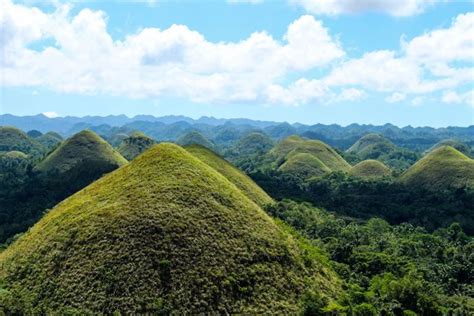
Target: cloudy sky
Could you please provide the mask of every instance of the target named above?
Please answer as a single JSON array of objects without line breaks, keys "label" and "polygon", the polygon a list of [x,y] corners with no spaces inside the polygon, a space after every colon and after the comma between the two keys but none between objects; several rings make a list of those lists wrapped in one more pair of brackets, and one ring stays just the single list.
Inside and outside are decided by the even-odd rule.
[{"label": "cloudy sky", "polygon": [[263,0],[195,1],[22,1],[0,0],[0,62],[1,82],[0,113],[23,115],[46,113],[50,116],[125,114],[131,116],[138,114],[234,117],[308,123],[363,123],[423,126],[474,125],[474,7],[472,1],[412,0],[298,0],[267,1]]}]

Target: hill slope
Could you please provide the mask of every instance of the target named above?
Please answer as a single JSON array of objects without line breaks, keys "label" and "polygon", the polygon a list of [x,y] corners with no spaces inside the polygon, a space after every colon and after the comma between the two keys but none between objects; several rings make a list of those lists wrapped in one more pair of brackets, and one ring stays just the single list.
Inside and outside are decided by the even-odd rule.
[{"label": "hill slope", "polygon": [[379,177],[390,176],[391,172],[389,168],[382,163],[378,161],[374,160],[365,160],[360,162],[351,168],[349,173],[354,176],[364,178],[375,178]]},{"label": "hill slope", "polygon": [[126,314],[170,312],[176,314],[241,314],[269,313],[294,314],[301,310],[301,298],[308,289],[333,298],[339,291],[339,281],[329,269],[319,260],[320,256],[307,245],[303,251],[302,244],[275,224],[272,219],[222,175],[180,147],[170,144],[160,144],[145,152],[129,164],[102,178],[58,205],[30,230],[0,255],[0,282],[3,286],[2,295],[10,297],[27,314],[72,313],[110,314],[116,311]]},{"label": "hill slope", "polygon": [[474,161],[457,150],[450,146],[443,146],[436,149],[421,159],[406,171],[400,178],[400,182],[410,185],[422,187],[433,190],[437,190],[449,188],[474,187]]},{"label": "hill slope", "polygon": [[383,154],[387,154],[395,150],[396,146],[391,142],[389,140],[378,134],[371,133],[367,134],[361,138],[349,148],[346,152],[350,153],[354,153],[358,155],[363,159],[375,159],[379,156]]},{"label": "hill slope", "polygon": [[139,132],[136,132],[131,135],[123,140],[119,147],[117,149],[120,154],[125,158],[130,161],[150,147],[155,144],[155,141],[144,134]]},{"label": "hill slope", "polygon": [[447,139],[439,142],[430,148],[424,153],[427,154],[440,147],[445,146],[450,146],[454,148],[467,156],[470,156],[472,159],[472,152],[471,148],[467,145],[459,141],[452,139]]},{"label": "hill slope", "polygon": [[350,165],[332,148],[328,145],[318,140],[307,140],[295,135],[287,138],[282,141],[270,151],[270,154],[276,157],[277,161],[284,162],[288,160],[292,156],[302,153],[311,154],[322,162],[326,167],[332,171],[347,171],[350,169]]},{"label": "hill slope", "polygon": [[200,145],[191,145],[185,147],[186,150],[199,159],[221,174],[240,189],[246,196],[257,204],[261,206],[271,203],[272,201],[271,197],[256,184],[253,181],[253,180],[231,164],[210,150]]},{"label": "hill slope", "polygon": [[35,167],[35,171],[46,173],[53,172],[64,173],[72,169],[83,167],[91,167],[90,164],[93,164],[99,167],[112,170],[128,162],[104,140],[92,131],[86,130],[74,135],[63,143]]},{"label": "hill slope", "polygon": [[293,155],[284,163],[277,169],[284,173],[288,174],[305,179],[321,176],[332,171],[323,163],[319,159],[312,155],[307,153],[300,153]]},{"label": "hill slope", "polygon": [[31,155],[36,156],[41,154],[44,150],[41,145],[34,140],[30,138],[27,134],[20,130],[14,127],[4,126],[0,126],[0,152],[19,151]]},{"label": "hill slope", "polygon": [[214,144],[200,133],[196,131],[192,131],[183,135],[177,139],[176,143],[182,146],[192,145],[194,144],[203,146],[207,148],[212,149],[214,148]]}]

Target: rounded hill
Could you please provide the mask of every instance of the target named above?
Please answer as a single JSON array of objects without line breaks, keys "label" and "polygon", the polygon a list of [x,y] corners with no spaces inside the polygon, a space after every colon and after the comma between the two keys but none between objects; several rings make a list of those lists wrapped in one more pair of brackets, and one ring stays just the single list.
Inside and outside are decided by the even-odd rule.
[{"label": "rounded hill", "polygon": [[390,169],[382,163],[378,161],[374,160],[365,160],[360,162],[351,168],[349,173],[354,176],[364,178],[375,178],[388,176],[392,175]]},{"label": "rounded hill", "polygon": [[441,190],[451,188],[460,188],[467,187],[474,188],[474,160],[468,157],[451,146],[443,146],[436,149],[425,156],[408,169],[405,173],[401,175],[400,180],[403,183],[432,190]]},{"label": "rounded hill", "polygon": [[274,223],[272,219],[226,178],[182,148],[172,144],[160,144],[153,147],[125,166],[102,178],[59,204],[47,214],[31,229],[0,255],[0,278],[3,296],[20,305],[26,314],[57,314],[74,312],[80,314],[192,314],[295,314],[301,311],[301,300],[306,291],[315,291],[332,299],[339,293],[340,283],[334,274],[324,263],[323,257],[307,245],[304,249],[300,241]]},{"label": "rounded hill", "polygon": [[265,153],[269,151],[273,146],[273,142],[271,138],[267,135],[263,133],[253,132],[245,136],[240,139],[233,148],[240,154],[243,155],[249,155]]},{"label": "rounded hill", "polygon": [[156,143],[155,141],[144,134],[139,132],[135,132],[123,140],[119,147],[117,149],[120,154],[129,161],[133,159],[137,156],[142,153]]},{"label": "rounded hill", "polygon": [[375,159],[384,154],[388,154],[396,149],[396,146],[392,142],[385,138],[379,134],[371,133],[366,135],[361,138],[349,148],[346,152],[350,153],[354,153],[358,155],[363,159]]},{"label": "rounded hill", "polygon": [[74,135],[63,143],[35,167],[35,171],[44,173],[53,172],[61,174],[69,171],[73,169],[83,168],[84,170],[92,168],[97,168],[110,171],[128,162],[104,140],[92,131],[86,130]]},{"label": "rounded hill", "polygon": [[321,176],[332,171],[329,168],[317,158],[309,153],[299,153],[292,156],[277,169],[286,174],[292,175],[299,178],[307,179],[313,177],[317,177]]},{"label": "rounded hill", "polygon": [[425,152],[425,154],[427,154],[440,147],[445,146],[450,146],[454,148],[467,156],[471,156],[472,159],[472,153],[471,148],[467,145],[457,140],[453,139],[447,139],[439,142]]},{"label": "rounded hill", "polygon": [[177,139],[176,143],[182,146],[193,145],[200,145],[207,148],[212,149],[214,148],[214,144],[200,133],[196,131],[192,131],[183,135]]},{"label": "rounded hill", "polygon": [[34,140],[29,137],[26,133],[14,127],[4,126],[0,126],[0,152],[19,151],[31,155],[35,156],[40,155],[43,151],[42,146]]},{"label": "rounded hill", "polygon": [[261,206],[274,202],[269,195],[256,184],[255,184],[253,180],[241,171],[212,151],[200,145],[192,145],[184,147],[186,150],[199,159],[221,174],[240,189],[251,200]]},{"label": "rounded hill", "polygon": [[302,153],[310,154],[321,161],[330,171],[347,171],[350,169],[350,165],[332,148],[328,145],[318,140],[307,140],[295,135],[293,135],[285,139],[276,145],[270,152],[270,154],[277,158],[277,162],[283,163],[293,156]]}]

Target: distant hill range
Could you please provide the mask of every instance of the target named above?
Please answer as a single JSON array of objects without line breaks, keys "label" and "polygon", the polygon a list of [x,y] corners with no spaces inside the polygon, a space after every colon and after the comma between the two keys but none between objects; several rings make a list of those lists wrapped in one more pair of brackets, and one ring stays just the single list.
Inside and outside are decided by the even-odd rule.
[{"label": "distant hill range", "polygon": [[292,135],[297,135],[311,139],[318,139],[330,145],[346,150],[363,136],[369,133],[376,133],[386,138],[396,145],[414,150],[427,150],[439,142],[446,139],[456,139],[470,147],[474,146],[474,125],[467,127],[450,127],[440,128],[407,126],[402,128],[389,124],[379,126],[352,124],[347,126],[318,124],[312,125],[306,125],[298,123],[291,124],[284,122],[261,121],[241,118],[231,119],[219,119],[211,117],[202,117],[198,119],[194,119],[184,116],[169,116],[157,117],[149,115],[139,115],[131,118],[124,115],[112,116],[59,117],[55,118],[49,118],[41,114],[33,116],[16,116],[8,114],[0,115],[0,126],[14,126],[26,132],[34,130],[44,133],[51,131],[58,132],[64,137],[68,137],[84,129],[90,129],[107,139],[121,133],[129,134],[134,131],[140,131],[152,138],[159,141],[175,141],[180,137],[192,131],[198,132],[217,145],[233,143],[250,132],[263,132],[275,140],[280,140]]}]

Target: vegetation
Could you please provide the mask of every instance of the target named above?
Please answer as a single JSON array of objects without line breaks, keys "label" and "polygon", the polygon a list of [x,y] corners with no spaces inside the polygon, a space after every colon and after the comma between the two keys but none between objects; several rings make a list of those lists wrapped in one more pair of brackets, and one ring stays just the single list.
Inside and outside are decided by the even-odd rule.
[{"label": "vegetation", "polygon": [[63,140],[62,136],[57,133],[53,132],[49,132],[41,135],[36,138],[36,141],[42,145],[48,151],[49,151],[56,148]]},{"label": "vegetation", "polygon": [[454,148],[469,157],[472,158],[474,153],[472,149],[469,146],[462,142],[454,139],[447,139],[439,142],[425,152],[425,154],[427,154],[431,152],[440,147],[446,146],[450,146]]},{"label": "vegetation", "polygon": [[0,152],[4,152],[17,151],[22,152],[29,155],[36,156],[40,156],[44,152],[44,148],[37,142],[29,137],[26,133],[14,127],[0,126]]},{"label": "vegetation", "polygon": [[462,188],[466,187],[470,188],[474,188],[474,161],[457,150],[450,146],[443,146],[436,149],[425,156],[404,173],[400,176],[400,181],[405,184],[415,187],[422,187],[432,191]]},{"label": "vegetation", "polygon": [[[361,138],[350,147],[346,152],[352,161],[365,160],[377,160],[397,170],[405,170],[419,158],[419,154],[406,149],[398,147],[380,134],[370,133]],[[353,159],[355,155],[356,159]]]},{"label": "vegetation", "polygon": [[191,145],[185,147],[186,150],[203,162],[218,172],[226,178],[245,194],[252,201],[261,206],[268,204],[273,202],[266,192],[253,182],[254,181],[241,171],[219,156],[210,150],[200,145]]},{"label": "vegetation", "polygon": [[317,243],[329,256],[339,274],[345,282],[346,295],[340,298],[341,312],[350,315],[467,315],[474,313],[474,301],[472,294],[474,279],[474,259],[472,255],[474,248],[474,240],[466,236],[458,224],[454,224],[430,234],[420,228],[407,224],[392,226],[380,219],[374,218],[365,223],[359,223],[339,217],[305,203],[300,204],[292,201],[283,201],[267,208],[269,214],[284,221]]},{"label": "vegetation", "polygon": [[137,156],[142,153],[156,143],[154,140],[139,132],[134,132],[129,137],[125,138],[117,149],[120,154],[129,161],[133,159]]},{"label": "vegetation", "polygon": [[278,225],[232,183],[208,165],[176,145],[160,143],[125,166],[107,175],[59,204],[49,212],[31,229],[0,254],[0,305],[4,313],[45,314],[110,314],[114,313],[135,314],[189,313],[256,314],[260,313],[293,314],[309,309],[306,298],[316,297],[330,309],[341,292],[340,283],[323,254],[283,225]]},{"label": "vegetation", "polygon": [[370,160],[365,160],[357,164],[350,169],[350,174],[356,177],[367,178],[371,178],[386,177],[391,175],[390,169],[382,163],[378,161],[368,159]]},{"label": "vegetation", "polygon": [[312,177],[318,177],[331,172],[331,170],[323,163],[318,158],[311,154],[307,153],[298,153],[293,155],[281,165],[277,170],[283,173],[306,180]]},{"label": "vegetation", "polygon": [[207,148],[212,149],[214,148],[214,144],[206,138],[200,133],[196,131],[192,131],[184,135],[177,139],[177,144],[182,145],[180,146],[194,145],[192,144],[200,145]]},{"label": "vegetation", "polygon": [[278,167],[294,155],[302,153],[306,153],[312,155],[316,158],[330,170],[333,171],[346,171],[351,167],[336,151],[326,144],[320,141],[312,140],[307,140],[294,135],[283,140],[272,149],[269,154],[276,158],[276,164]]}]

